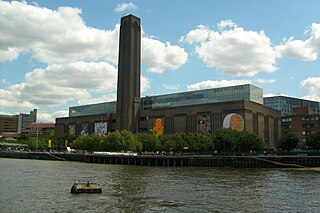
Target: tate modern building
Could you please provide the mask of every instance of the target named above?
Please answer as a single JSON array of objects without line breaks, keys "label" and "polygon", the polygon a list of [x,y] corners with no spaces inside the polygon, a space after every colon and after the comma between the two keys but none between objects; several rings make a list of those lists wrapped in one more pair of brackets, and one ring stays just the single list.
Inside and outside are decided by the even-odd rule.
[{"label": "tate modern building", "polygon": [[140,19],[132,15],[128,15],[121,18],[119,46],[117,97],[117,101],[69,107],[69,117],[59,118],[56,119],[55,133],[59,135],[69,134],[74,135],[86,135],[94,133],[101,134],[117,130],[128,130],[134,132],[144,132],[157,135],[178,133],[182,132],[187,133],[197,133],[201,134],[212,133],[221,128],[230,128],[239,131],[245,131],[257,134],[264,142],[266,147],[273,148],[281,133],[281,122],[280,111],[267,107],[263,105],[263,93],[262,89],[250,84],[240,85],[202,90],[177,93],[152,96],[140,97],[140,72],[141,50],[141,36]]}]

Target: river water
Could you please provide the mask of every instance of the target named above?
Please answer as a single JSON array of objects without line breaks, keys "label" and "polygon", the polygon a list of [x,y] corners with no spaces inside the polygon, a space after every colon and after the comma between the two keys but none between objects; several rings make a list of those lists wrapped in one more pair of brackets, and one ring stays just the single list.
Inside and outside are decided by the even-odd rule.
[{"label": "river water", "polygon": [[[274,169],[251,169],[192,167],[154,167],[125,165],[92,164],[76,162],[31,160],[0,158],[0,212],[124,212],[233,212],[320,212],[320,173],[301,171]],[[74,181],[79,179],[83,181],[92,181],[100,183],[103,187],[103,192],[99,194],[71,194],[70,189]]]}]

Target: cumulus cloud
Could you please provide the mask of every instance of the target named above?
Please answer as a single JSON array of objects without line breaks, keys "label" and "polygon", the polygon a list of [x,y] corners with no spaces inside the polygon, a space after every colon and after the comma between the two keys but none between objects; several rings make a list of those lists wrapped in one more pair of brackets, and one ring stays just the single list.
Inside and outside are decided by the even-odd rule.
[{"label": "cumulus cloud", "polygon": [[123,12],[129,10],[137,10],[138,8],[136,5],[130,2],[131,3],[125,3],[117,4],[116,9],[115,7],[115,12]]},{"label": "cumulus cloud", "polygon": [[[118,61],[118,51],[119,27],[118,23],[112,30],[103,30],[97,29],[87,26],[81,17],[81,10],[77,8],[65,7],[60,7],[56,10],[52,10],[45,8],[37,7],[20,2],[4,2],[0,1],[0,29],[0,52],[2,61],[11,61],[17,58],[21,53],[26,52],[32,53],[33,57],[46,64],[57,64],[68,63],[76,61],[95,61],[93,62],[105,61],[117,65]],[[149,38],[142,38],[142,62],[149,66],[149,72],[161,73],[165,70],[175,70],[185,63],[188,57],[187,53],[180,47]]]},{"label": "cumulus cloud", "polygon": [[318,101],[320,101],[320,86],[319,81],[320,83],[320,77],[310,77],[300,82],[301,86],[307,89],[308,91],[308,95],[307,95],[302,98],[306,99]]},{"label": "cumulus cloud", "polygon": [[60,7],[56,10],[52,10],[45,8],[37,7],[20,2],[6,2],[0,1],[0,29],[0,52],[2,61],[15,59],[23,52],[31,52],[35,58],[42,62],[47,64],[58,63],[67,63],[71,61],[87,60],[94,61],[105,60],[114,64],[117,64],[117,58],[118,36],[119,26],[117,25],[114,29],[109,31],[105,30],[101,30],[86,26],[81,16],[81,10],[77,8],[65,7]]},{"label": "cumulus cloud", "polygon": [[[22,53],[27,53],[40,62],[48,65],[44,68],[35,69],[31,72],[27,73],[23,82],[0,89],[0,103],[2,107],[7,108],[31,109],[46,105],[51,106],[57,106],[65,104],[69,101],[75,101],[79,104],[115,100],[118,56],[119,24],[115,25],[112,30],[102,30],[87,26],[81,16],[82,11],[78,8],[66,7],[59,7],[56,11],[23,2],[14,1],[10,2],[0,1],[0,62],[16,60]],[[166,70],[176,70],[185,63],[188,57],[183,48],[151,38],[142,38],[142,64],[145,64],[150,72],[162,73]],[[150,88],[150,79],[141,76],[141,91],[143,92]]]},{"label": "cumulus cloud", "polygon": [[311,25],[310,38],[306,40],[296,40],[292,37],[291,37],[282,44],[280,45],[276,48],[279,53],[283,56],[286,56],[292,58],[308,61],[313,61],[317,59],[318,57],[318,53],[320,50],[320,24],[314,23]]},{"label": "cumulus cloud", "polygon": [[238,26],[231,20],[221,20],[220,23],[217,24],[219,29],[219,30],[223,30],[223,29],[228,27],[233,28]]},{"label": "cumulus cloud", "polygon": [[253,76],[260,72],[266,72],[270,73],[276,71],[276,59],[278,55],[271,43],[270,39],[265,34],[263,31],[258,32],[249,30],[249,31],[237,26],[234,22],[229,20],[227,21],[221,21],[218,25],[219,31],[215,31],[201,26],[196,29],[191,31],[185,36],[181,40],[189,44],[194,44],[196,53],[208,67],[213,68],[220,72],[227,73],[237,76]]},{"label": "cumulus cloud", "polygon": [[[13,106],[17,108],[25,109],[36,108],[40,106],[57,106],[65,104],[69,101],[76,101],[80,104],[85,104],[116,100],[117,75],[117,71],[115,67],[105,62],[74,62],[69,64],[53,64],[43,69],[36,69],[26,74],[24,82],[19,84],[12,85],[4,89],[0,89],[0,104],[5,108],[9,108]],[[144,92],[150,88],[150,80],[142,75],[141,77],[141,91]],[[100,97],[93,97],[94,94]]]},{"label": "cumulus cloud", "polygon": [[8,107],[13,106],[11,102],[15,102],[15,107],[34,108],[42,105],[55,106],[68,103],[68,101],[73,100],[90,99],[92,92],[98,92],[102,93],[111,91],[115,91],[116,87],[117,71],[113,66],[105,62],[76,62],[68,64],[53,64],[48,66],[47,68],[41,69],[40,68],[26,74],[24,83],[12,85],[4,89],[0,89],[0,99],[4,100],[1,105],[4,107]]},{"label": "cumulus cloud", "polygon": [[207,89],[222,87],[233,86],[246,84],[250,84],[252,83],[251,80],[248,80],[244,79],[242,80],[230,80],[212,81],[213,80],[204,81],[189,85],[187,85],[188,91],[200,90]]},{"label": "cumulus cloud", "polygon": [[45,111],[43,113],[40,109],[37,113],[37,119],[38,121],[36,122],[44,122],[55,123],[55,119],[61,117],[68,117],[69,113],[69,111],[65,110],[53,112],[54,113],[49,113]]},{"label": "cumulus cloud", "polygon": [[147,71],[153,73],[162,73],[166,70],[175,70],[185,64],[188,58],[188,55],[184,49],[180,47],[175,45],[171,45],[170,43],[164,43],[158,40],[148,38],[144,37],[146,38],[142,38],[142,62],[149,66]]},{"label": "cumulus cloud", "polygon": [[185,42],[189,44],[198,43],[200,43],[206,41],[209,35],[210,31],[209,29],[202,25],[200,25],[196,28],[198,29],[191,30],[187,35],[182,37],[180,40],[181,42]]}]

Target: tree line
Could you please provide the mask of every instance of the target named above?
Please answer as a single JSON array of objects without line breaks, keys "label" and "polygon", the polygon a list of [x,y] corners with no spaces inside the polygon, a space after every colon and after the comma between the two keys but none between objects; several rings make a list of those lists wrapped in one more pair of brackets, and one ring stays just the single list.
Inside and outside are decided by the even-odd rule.
[{"label": "tree line", "polygon": [[[134,134],[129,131],[118,131],[110,132],[105,135],[92,134],[85,136],[73,136],[67,135],[59,136],[55,136],[48,138],[31,139],[24,135],[18,138],[18,143],[23,143],[28,145],[30,149],[48,150],[48,140],[52,140],[50,149],[59,150],[64,150],[66,140],[69,146],[74,149],[92,151],[102,151],[117,152],[121,151],[142,152],[168,152],[181,153],[185,152],[201,154],[206,153],[239,153],[260,152],[266,148],[261,139],[256,134],[245,132],[240,132],[229,129],[220,129],[212,134],[193,134],[179,133],[157,137],[151,134],[143,133]],[[296,148],[310,149],[315,150],[320,150],[320,131],[308,136],[306,142],[303,147],[299,147],[298,140],[296,136],[292,133],[283,134],[275,145],[278,150],[291,151]]]}]

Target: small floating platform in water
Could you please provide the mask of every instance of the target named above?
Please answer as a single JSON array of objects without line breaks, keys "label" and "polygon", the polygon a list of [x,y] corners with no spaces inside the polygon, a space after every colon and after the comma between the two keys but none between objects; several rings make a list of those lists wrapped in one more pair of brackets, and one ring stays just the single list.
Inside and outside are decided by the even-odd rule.
[{"label": "small floating platform in water", "polygon": [[71,188],[71,193],[75,194],[84,193],[102,193],[102,188],[99,183],[83,182],[75,182]]}]

